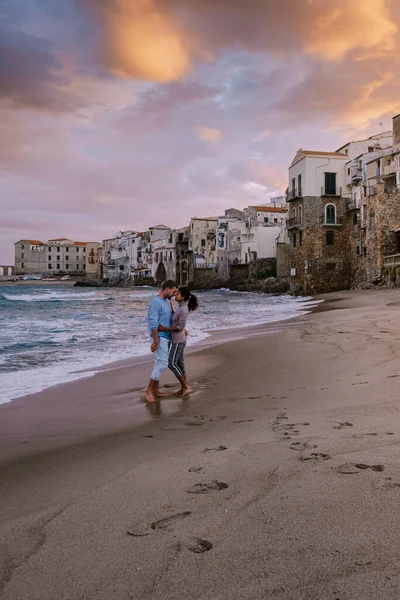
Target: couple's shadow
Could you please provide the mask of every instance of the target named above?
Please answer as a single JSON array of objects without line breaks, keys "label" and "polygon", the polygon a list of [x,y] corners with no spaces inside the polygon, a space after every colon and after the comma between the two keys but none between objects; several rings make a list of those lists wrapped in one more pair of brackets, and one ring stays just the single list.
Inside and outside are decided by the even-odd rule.
[{"label": "couple's shadow", "polygon": [[[145,406],[147,411],[152,418],[159,418],[165,416],[172,416],[171,411],[164,410],[167,405],[170,410],[172,404],[164,399],[162,401],[157,399],[154,403],[152,402],[145,402]],[[168,399],[173,401],[173,413],[176,413],[176,409],[183,412],[185,408],[189,406],[189,396],[187,395],[181,398],[178,396],[172,396]]]}]

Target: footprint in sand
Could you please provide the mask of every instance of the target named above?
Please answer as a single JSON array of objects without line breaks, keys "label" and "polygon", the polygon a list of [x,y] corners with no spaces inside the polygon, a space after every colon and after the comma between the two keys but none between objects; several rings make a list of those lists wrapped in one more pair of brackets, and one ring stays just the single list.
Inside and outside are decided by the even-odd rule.
[{"label": "footprint in sand", "polygon": [[308,442],[292,442],[290,445],[290,449],[298,451],[303,451],[309,449],[313,449],[319,447],[315,444],[312,444]]},{"label": "footprint in sand", "polygon": [[198,473],[202,471],[205,467],[201,466],[196,466],[198,467],[190,467],[188,470],[188,472]]},{"label": "footprint in sand", "polygon": [[209,482],[199,483],[192,486],[187,490],[188,493],[195,494],[204,494],[208,493],[212,491],[217,491],[225,489],[229,487],[226,483],[215,480]]},{"label": "footprint in sand", "polygon": [[362,463],[346,463],[336,468],[336,472],[343,474],[355,474],[359,473],[364,470],[368,470],[369,469],[376,472],[381,472],[384,470],[384,466],[379,464],[374,465],[370,465]]},{"label": "footprint in sand", "polygon": [[350,421],[343,422],[339,421],[333,428],[339,430],[345,427],[353,427],[353,423],[349,422]]},{"label": "footprint in sand", "polygon": [[194,538],[193,542],[188,548],[188,550],[194,553],[203,553],[208,551],[212,549],[213,548],[213,544],[209,541],[198,538]]},{"label": "footprint in sand", "polygon": [[146,523],[141,523],[137,524],[126,532],[128,536],[135,537],[143,537],[148,535],[154,530],[161,530],[173,525],[191,515],[191,511],[186,511],[184,512],[175,514],[152,523],[150,525]]},{"label": "footprint in sand", "polygon": [[215,446],[211,448],[205,448],[204,452],[213,451],[224,451],[228,449],[227,447],[223,445],[218,445],[220,446]]},{"label": "footprint in sand", "polygon": [[324,453],[312,453],[308,454],[299,456],[299,460],[303,462],[308,461],[314,461],[318,462],[320,461],[331,460],[332,457],[328,454]]}]

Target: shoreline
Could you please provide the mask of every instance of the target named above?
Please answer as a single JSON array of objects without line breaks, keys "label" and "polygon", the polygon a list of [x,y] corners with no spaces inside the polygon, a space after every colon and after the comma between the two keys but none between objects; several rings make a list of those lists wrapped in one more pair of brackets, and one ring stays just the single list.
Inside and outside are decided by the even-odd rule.
[{"label": "shoreline", "polygon": [[[400,479],[400,410],[397,391],[400,374],[400,296],[397,289],[329,294],[313,313],[298,317],[287,328],[209,347],[188,356],[188,369],[197,391],[185,399],[170,398],[150,407],[141,402],[139,388],[148,377],[148,368],[120,368],[69,385],[69,391],[53,388],[37,395],[29,414],[16,403],[0,414],[0,440],[2,509],[0,517],[0,594],[2,599],[67,600],[128,600],[136,597],[145,600],[213,599],[274,598],[281,600],[336,598],[347,600],[396,600],[400,597],[397,533],[399,527],[398,490]],[[200,539],[210,543],[203,554],[192,551]]]},{"label": "shoreline", "polygon": [[[195,342],[186,349],[186,355],[223,343],[230,341],[243,339],[269,331],[274,331],[281,324],[289,323],[300,317],[303,314],[310,314],[315,306],[325,301],[310,297],[305,302],[299,300],[299,305],[298,314],[288,317],[284,317],[271,321],[262,322],[255,325],[244,327],[235,327],[220,329],[204,330],[205,338]],[[150,353],[136,355],[126,358],[77,370],[71,371],[69,375],[81,375],[68,381],[57,382],[38,391],[25,394],[0,403],[0,407],[8,403],[24,400],[48,390],[55,389],[64,386],[72,385],[84,379],[95,377],[100,372],[113,370],[125,367],[133,367],[137,365],[144,365],[152,362],[152,357]],[[65,284],[69,282],[57,282]],[[29,281],[28,284],[35,283]]]}]

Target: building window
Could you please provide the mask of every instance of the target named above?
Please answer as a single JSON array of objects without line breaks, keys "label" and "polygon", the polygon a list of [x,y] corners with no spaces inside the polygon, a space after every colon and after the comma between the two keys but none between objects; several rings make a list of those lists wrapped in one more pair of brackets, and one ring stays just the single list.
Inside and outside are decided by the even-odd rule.
[{"label": "building window", "polygon": [[76,271],[79,271],[79,266],[77,263],[76,267]]},{"label": "building window", "polygon": [[24,268],[24,264],[22,261],[21,266],[22,270]]},{"label": "building window", "polygon": [[169,256],[170,261],[172,261],[173,255],[171,250],[170,253],[170,258]]},{"label": "building window", "polygon": [[331,272],[336,270],[336,263],[326,263],[326,271],[330,271]]},{"label": "building window", "polygon": [[347,172],[348,175],[350,175],[350,167],[348,167]]},{"label": "building window", "polygon": [[296,217],[296,209],[297,208],[293,207],[292,215],[295,220]]},{"label": "building window", "polygon": [[353,225],[357,225],[358,221],[358,217],[357,214],[354,214],[353,217]]},{"label": "building window", "polygon": [[302,222],[302,208],[301,204],[298,208],[299,223],[301,224]]},{"label": "building window", "polygon": [[276,218],[274,218],[274,223],[278,223],[278,219]]},{"label": "building window", "polygon": [[66,252],[69,252],[69,247],[66,247]]},{"label": "building window", "polygon": [[301,231],[299,231],[299,246],[302,246],[302,242],[303,232]]},{"label": "building window", "polygon": [[69,260],[69,255],[66,255],[65,259],[68,260]]},{"label": "building window", "polygon": [[264,223],[268,223],[269,222],[269,218],[268,217],[264,217]]},{"label": "building window", "polygon": [[336,195],[336,173],[331,173],[325,172],[324,177],[325,175],[325,194],[328,195]]},{"label": "building window", "polygon": [[336,224],[336,206],[332,204],[327,204],[325,210],[325,223],[328,224]]},{"label": "building window", "polygon": [[206,245],[206,241],[205,239],[201,239],[201,247],[203,247],[203,249]]},{"label": "building window", "polygon": [[48,258],[49,262],[50,261],[52,257],[51,256],[49,253]]},{"label": "building window", "polygon": [[57,247],[57,252],[60,252],[60,247]]},{"label": "building window", "polygon": [[22,244],[21,247],[22,251],[24,248],[24,244]]},{"label": "building window", "polygon": [[86,269],[86,264],[83,264],[83,271],[87,270]]},{"label": "building window", "polygon": [[57,255],[57,259],[59,262],[60,258],[60,255]]},{"label": "building window", "polygon": [[51,270],[52,268],[52,264],[48,264],[48,269]]},{"label": "building window", "polygon": [[302,176],[300,173],[298,176],[298,196],[302,197]]},{"label": "building window", "polygon": [[77,254],[79,252],[79,248],[77,246],[76,250]]},{"label": "building window", "polygon": [[84,246],[83,251],[84,254],[86,252],[86,248]]},{"label": "building window", "polygon": [[293,235],[293,247],[296,247],[297,243],[297,239],[296,232],[294,232]]},{"label": "building window", "polygon": [[60,270],[60,264],[57,264],[57,270]]},{"label": "building window", "polygon": [[326,245],[334,245],[334,232],[332,231],[327,231],[326,234]]},{"label": "building window", "polygon": [[296,180],[294,176],[292,179],[292,189],[293,193],[295,192],[296,182]]},{"label": "building window", "polygon": [[69,268],[69,264],[67,262],[65,266],[66,270],[70,269]]},{"label": "building window", "polygon": [[21,253],[21,258],[24,259],[24,253]]},{"label": "building window", "polygon": [[370,146],[369,148],[368,146],[368,153],[375,151],[374,150],[374,148]]},{"label": "building window", "polygon": [[367,255],[367,249],[365,246],[363,249],[363,254],[365,258]]}]

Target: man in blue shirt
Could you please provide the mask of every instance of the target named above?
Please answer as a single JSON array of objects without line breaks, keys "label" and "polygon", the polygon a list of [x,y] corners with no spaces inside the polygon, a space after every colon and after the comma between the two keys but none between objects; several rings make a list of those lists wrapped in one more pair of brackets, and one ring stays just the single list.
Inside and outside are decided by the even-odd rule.
[{"label": "man in blue shirt", "polygon": [[168,368],[168,359],[170,339],[170,331],[159,331],[160,325],[166,328],[171,328],[172,312],[171,300],[175,295],[177,291],[177,286],[175,281],[169,280],[163,283],[160,293],[152,298],[148,311],[148,326],[150,335],[152,340],[151,349],[155,356],[154,366],[150,381],[146,393],[146,401],[153,403],[160,396],[159,387],[159,381],[161,373]]}]

